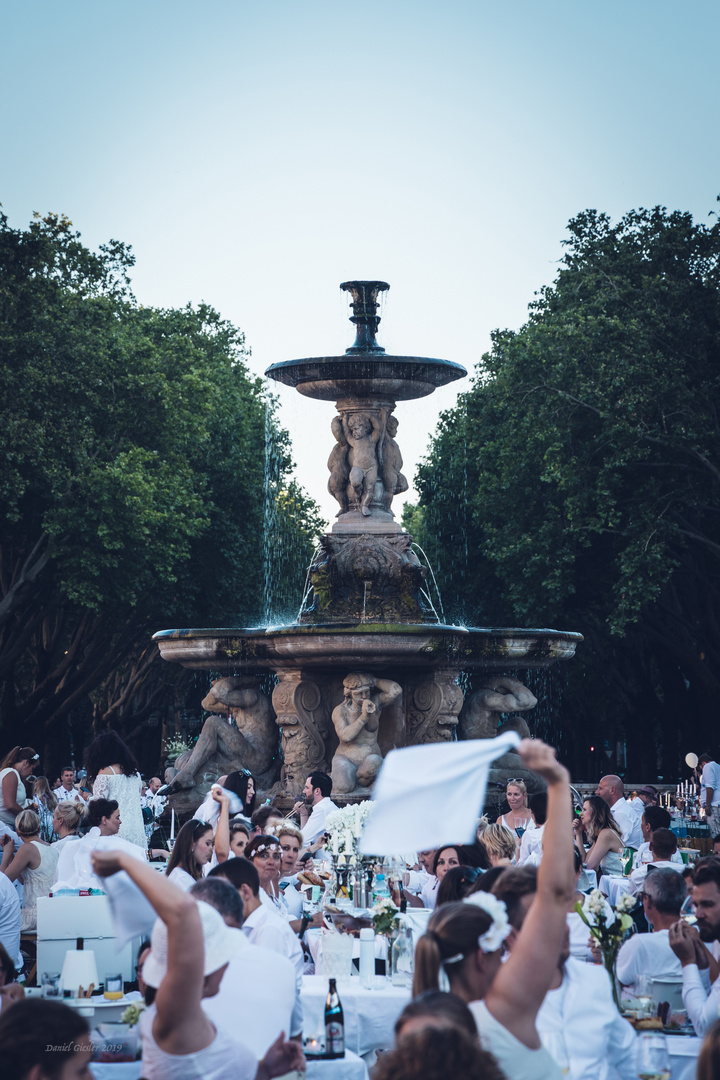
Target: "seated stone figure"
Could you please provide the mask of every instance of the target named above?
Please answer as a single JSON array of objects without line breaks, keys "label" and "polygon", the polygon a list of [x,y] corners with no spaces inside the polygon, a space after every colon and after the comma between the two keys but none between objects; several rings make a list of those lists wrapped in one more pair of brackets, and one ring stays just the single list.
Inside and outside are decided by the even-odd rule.
[{"label": "seated stone figure", "polygon": [[[194,748],[177,758],[174,769],[168,769],[165,778],[171,793],[188,793],[182,801],[191,810],[202,800],[217,777],[237,770],[248,769],[256,779],[259,788],[268,788],[276,778],[277,764],[277,732],[270,703],[258,687],[256,679],[231,676],[215,681],[209,693],[202,702],[202,707],[214,714],[207,718]],[[177,795],[174,802],[178,809]]]},{"label": "seated stone figure", "polygon": [[379,720],[382,709],[398,698],[402,692],[400,685],[391,680],[380,679],[368,674],[352,673],[343,680],[344,700],[333,710],[332,721],[339,739],[339,745],[333,758],[331,771],[334,793],[343,794],[349,793],[360,787],[367,788],[374,783],[383,760],[378,741]]},{"label": "seated stone figure", "polygon": [[[521,715],[513,715],[500,723],[503,714],[517,714],[533,709],[537,703],[537,699],[525,685],[508,675],[485,678],[483,687],[477,690],[465,701],[459,717],[458,735],[461,739],[494,738],[500,732],[516,730],[521,739],[532,737],[526,720]],[[512,751],[496,759],[490,772],[490,782],[505,783],[510,776],[525,778],[529,790],[535,790],[536,780],[523,766],[520,757]]]}]

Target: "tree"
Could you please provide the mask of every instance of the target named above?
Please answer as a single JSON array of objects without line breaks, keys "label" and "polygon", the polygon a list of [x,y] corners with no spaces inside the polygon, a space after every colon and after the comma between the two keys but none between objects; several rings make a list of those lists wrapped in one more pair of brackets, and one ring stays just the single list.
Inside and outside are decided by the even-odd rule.
[{"label": "tree", "polygon": [[711,720],[720,690],[720,500],[720,226],[696,224],[690,214],[657,209],[630,212],[614,226],[606,215],[587,210],[570,222],[566,250],[556,281],[531,304],[528,322],[518,331],[495,331],[492,350],[478,365],[473,387],[443,419],[419,476],[424,541],[441,567],[446,592],[462,588],[467,618],[557,625],[582,631],[588,640],[571,667],[563,719],[577,767],[589,769],[588,744],[625,735],[632,775],[655,774],[657,748],[665,775],[677,773],[679,749],[714,744]]},{"label": "tree", "polygon": [[[135,261],[129,248],[115,240],[90,253],[64,216],[36,217],[27,231],[15,230],[0,216],[0,344],[4,361],[0,377],[0,714],[6,741],[41,739],[61,728],[70,711],[85,707],[93,694],[97,722],[126,724],[151,709],[166,685],[182,676],[160,661],[148,640],[154,630],[173,625],[219,625],[258,618],[263,596],[264,479],[267,437],[284,448],[278,465],[279,491],[289,491],[291,464],[286,435],[278,429],[274,404],[247,369],[244,335],[206,304],[172,311],[141,307],[130,292],[128,273]],[[314,504],[295,486],[296,515],[288,514],[282,524],[311,553]]]}]

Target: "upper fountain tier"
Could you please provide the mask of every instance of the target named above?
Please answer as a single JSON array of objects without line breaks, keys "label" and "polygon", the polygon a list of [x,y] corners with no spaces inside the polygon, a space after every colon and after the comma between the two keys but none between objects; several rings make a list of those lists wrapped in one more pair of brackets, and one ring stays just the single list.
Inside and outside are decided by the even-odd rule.
[{"label": "upper fountain tier", "polygon": [[385,281],[356,281],[343,282],[339,287],[351,294],[353,313],[350,319],[357,327],[356,341],[343,355],[307,358],[277,363],[268,368],[265,374],[272,379],[293,387],[305,396],[320,400],[339,401],[358,398],[389,401],[408,400],[427,396],[437,388],[467,375],[466,369],[459,364],[444,360],[424,357],[388,355],[375,339],[380,320],[378,295],[390,288]]}]

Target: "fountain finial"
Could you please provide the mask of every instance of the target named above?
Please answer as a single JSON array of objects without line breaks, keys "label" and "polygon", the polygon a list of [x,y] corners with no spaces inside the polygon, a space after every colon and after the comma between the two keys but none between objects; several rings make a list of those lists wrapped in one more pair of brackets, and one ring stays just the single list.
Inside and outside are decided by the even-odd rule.
[{"label": "fountain finial", "polygon": [[341,283],[340,289],[351,293],[353,314],[350,319],[357,327],[356,339],[353,345],[346,350],[346,355],[354,355],[371,353],[382,354],[386,351],[376,342],[376,335],[381,317],[377,313],[379,305],[378,293],[387,291],[390,287],[388,283],[380,280],[354,280]]}]

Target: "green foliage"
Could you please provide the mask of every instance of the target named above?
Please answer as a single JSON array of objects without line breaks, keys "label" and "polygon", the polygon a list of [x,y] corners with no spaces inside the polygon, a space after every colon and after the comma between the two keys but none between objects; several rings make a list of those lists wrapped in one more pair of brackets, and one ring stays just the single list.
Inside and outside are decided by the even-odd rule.
[{"label": "green foliage", "polygon": [[2,724],[53,721],[102,686],[127,656],[135,656],[133,671],[148,673],[143,654],[151,631],[170,625],[224,624],[256,616],[262,605],[265,449],[267,433],[284,448],[277,475],[294,502],[285,526],[308,547],[307,529],[314,527],[315,507],[291,481],[287,436],[278,429],[273,403],[265,397],[261,381],[247,373],[244,335],[206,304],[162,311],[138,305],[129,289],[130,249],[115,240],[90,253],[65,217],[35,217],[28,231],[13,230],[0,215],[0,409],[0,671]]},{"label": "green foliage", "polygon": [[[675,683],[691,683],[683,708],[688,712],[707,706],[720,685],[720,633],[708,597],[718,598],[720,442],[720,225],[697,225],[689,214],[658,209],[629,212],[614,226],[605,215],[588,210],[571,221],[564,260],[554,285],[543,289],[530,307],[529,320],[519,331],[495,331],[492,350],[478,365],[472,390],[442,419],[429,456],[419,475],[426,545],[443,572],[444,593],[461,591],[472,618],[563,624],[588,634],[603,661],[579,653],[579,663],[597,665],[595,694],[608,700],[598,708],[637,716],[637,699],[650,693],[654,723],[681,699],[657,671],[669,662]],[[630,647],[639,652],[630,671],[625,668]],[[616,679],[617,689],[607,698],[607,678]]]}]

